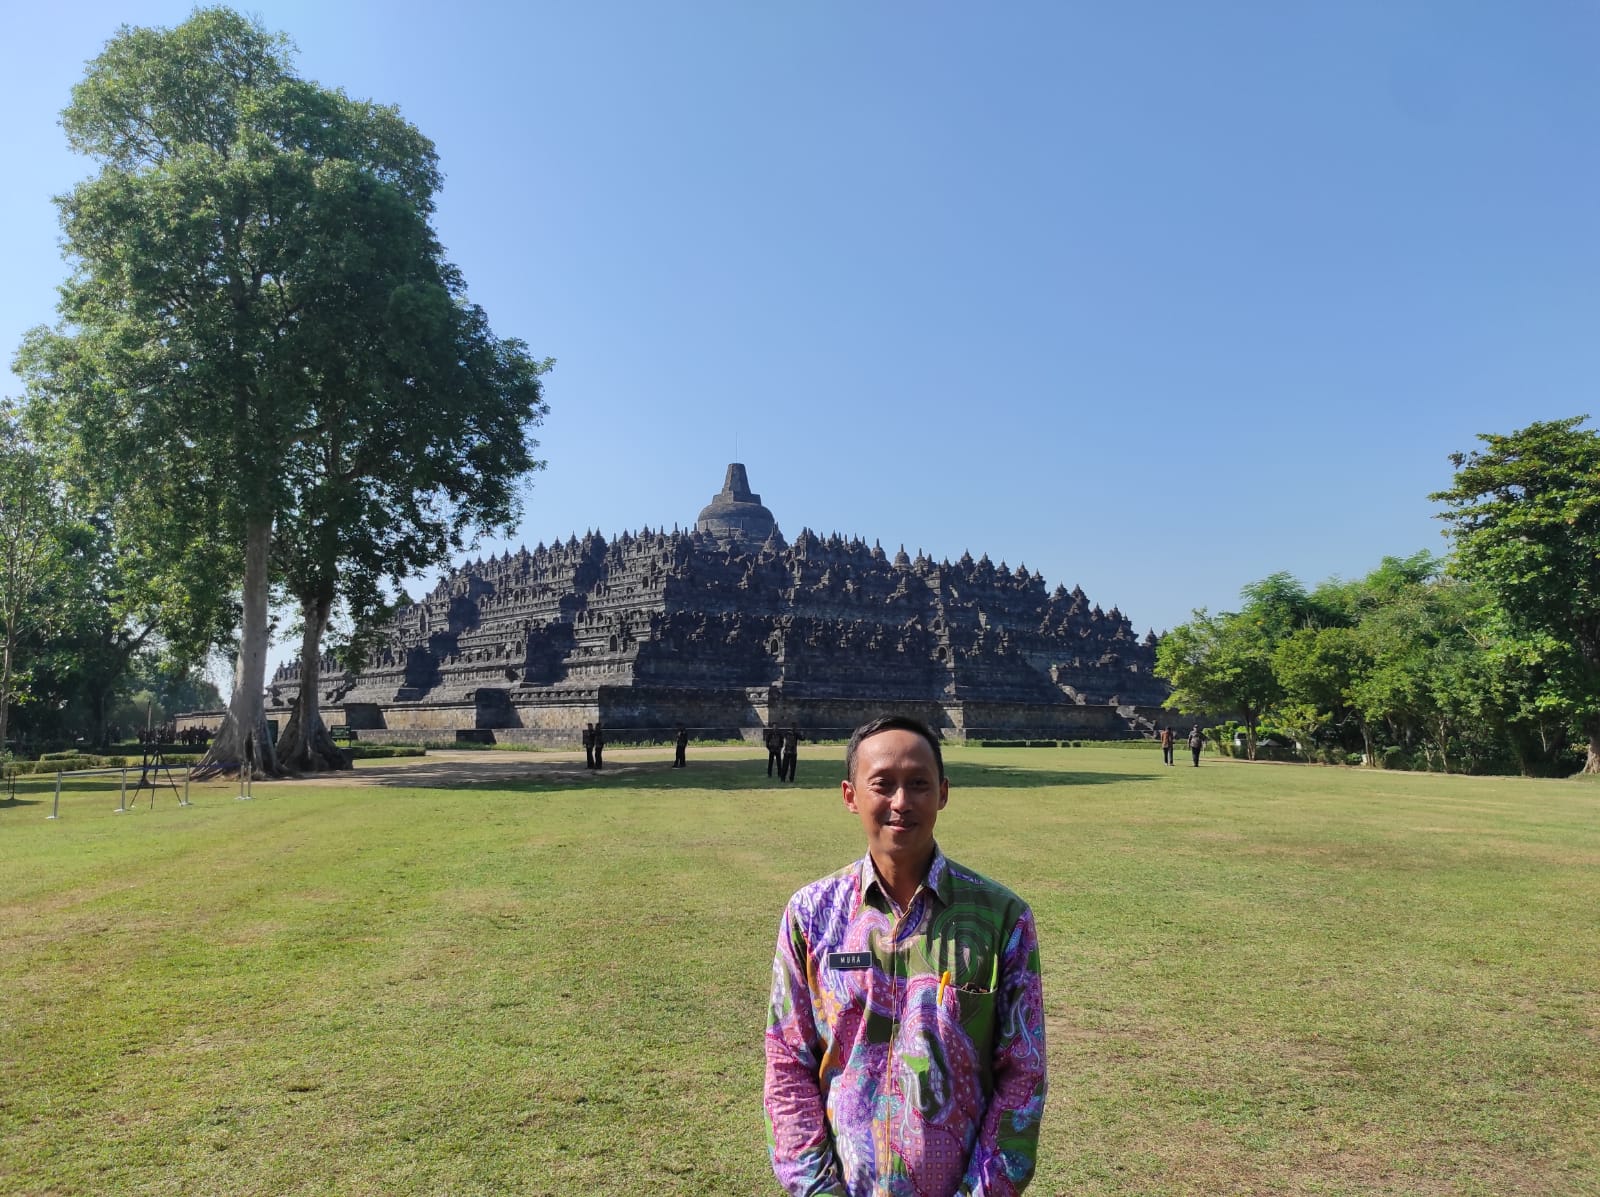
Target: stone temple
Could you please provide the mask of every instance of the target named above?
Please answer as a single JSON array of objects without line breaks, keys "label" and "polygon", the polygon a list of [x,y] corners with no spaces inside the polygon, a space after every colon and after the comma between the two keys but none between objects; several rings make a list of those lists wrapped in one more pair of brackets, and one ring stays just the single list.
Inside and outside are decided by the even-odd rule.
[{"label": "stone temple", "polygon": [[[463,565],[393,619],[357,676],[324,661],[324,716],[373,740],[460,738],[564,744],[575,741],[585,722],[601,722],[612,742],[665,739],[680,721],[700,737],[760,739],[763,727],[797,725],[809,738],[842,737],[856,724],[890,710],[918,715],[951,739],[1138,736],[1171,716],[1157,709],[1169,691],[1153,674],[1155,637],[1139,638],[1116,607],[1104,612],[1078,589],[1048,588],[1041,574],[965,554],[953,563],[803,529],[790,544],[750,486],[744,465],[735,464],[690,531],[643,530],[606,539],[595,533]],[[297,665],[281,667],[271,682],[269,705],[281,719],[297,693]]]}]

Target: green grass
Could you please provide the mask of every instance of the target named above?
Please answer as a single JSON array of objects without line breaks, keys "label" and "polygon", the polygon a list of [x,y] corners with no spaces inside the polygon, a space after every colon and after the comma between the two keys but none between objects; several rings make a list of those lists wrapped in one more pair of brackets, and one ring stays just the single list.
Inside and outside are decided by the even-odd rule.
[{"label": "green grass", "polygon": [[[838,748],[803,751],[797,789],[767,783],[760,747],[692,752],[689,770],[668,769],[669,749],[608,751],[606,774],[523,758],[549,781],[444,790],[280,784],[238,803],[224,786],[197,787],[194,807],[180,810],[170,791],[117,816],[115,778],[63,794],[61,820],[48,822],[51,783],[24,778],[0,828],[0,1192],[50,1194],[756,1194],[773,1192],[760,1124],[761,1036],[777,915],[791,890],[860,854],[859,827],[838,802]],[[1013,886],[1035,906],[1044,953],[1051,1081],[1037,1194],[1600,1194],[1600,789],[1583,783],[1449,777],[1217,762],[1163,769],[1157,752],[1081,748],[951,751],[952,796],[939,835],[949,854]]]}]

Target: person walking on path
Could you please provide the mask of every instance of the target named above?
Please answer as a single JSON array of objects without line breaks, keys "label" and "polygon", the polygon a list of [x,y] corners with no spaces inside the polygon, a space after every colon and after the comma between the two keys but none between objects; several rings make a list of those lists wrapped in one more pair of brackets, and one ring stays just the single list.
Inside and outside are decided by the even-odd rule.
[{"label": "person walking on path", "polygon": [[586,758],[586,769],[595,769],[594,728],[594,723],[585,723],[582,733],[582,741]]},{"label": "person walking on path", "polygon": [[791,782],[795,781],[798,745],[800,735],[796,725],[792,724],[783,734],[779,778]]},{"label": "person walking on path", "polygon": [[775,727],[768,726],[764,734],[764,743],[767,750],[767,777],[772,778],[775,765],[779,768],[781,781],[782,757],[782,733]]},{"label": "person walking on path", "polygon": [[1161,728],[1159,737],[1162,750],[1164,764],[1168,766],[1174,766],[1175,735],[1171,725]]},{"label": "person walking on path", "polygon": [[593,732],[593,749],[594,769],[599,770],[603,768],[603,756],[604,738],[603,727],[601,723],[595,722]]},{"label": "person walking on path", "polygon": [[1194,767],[1199,767],[1201,751],[1203,746],[1203,739],[1199,725],[1195,723],[1190,732],[1188,738],[1188,746],[1192,754]]},{"label": "person walking on path", "polygon": [[689,738],[685,725],[679,723],[676,728],[674,769],[686,767],[686,750]]}]

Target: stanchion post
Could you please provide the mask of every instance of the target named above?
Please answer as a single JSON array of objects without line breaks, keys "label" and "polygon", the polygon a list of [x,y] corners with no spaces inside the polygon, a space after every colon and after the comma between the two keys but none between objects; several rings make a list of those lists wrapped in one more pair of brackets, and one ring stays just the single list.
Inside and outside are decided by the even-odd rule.
[{"label": "stanchion post", "polygon": [[121,770],[121,787],[119,803],[119,807],[115,809],[114,813],[127,813],[126,800],[126,782],[127,770],[125,768]]},{"label": "stanchion post", "polygon": [[180,805],[185,807],[191,805],[189,798],[190,786],[190,782],[192,774],[192,766],[186,770],[185,782],[182,799]]},{"label": "stanchion post", "polygon": [[56,781],[52,813],[46,818],[51,819],[57,819],[59,816],[59,802],[61,790],[61,781],[62,775],[59,770],[56,775]]}]

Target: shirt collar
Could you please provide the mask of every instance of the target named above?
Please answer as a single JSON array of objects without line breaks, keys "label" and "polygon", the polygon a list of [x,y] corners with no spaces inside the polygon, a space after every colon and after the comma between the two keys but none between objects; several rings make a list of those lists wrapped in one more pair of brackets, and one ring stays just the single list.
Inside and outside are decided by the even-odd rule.
[{"label": "shirt collar", "polygon": [[[921,887],[932,893],[943,906],[949,906],[953,900],[951,872],[947,860],[936,842],[928,870]],[[871,890],[876,889],[886,903],[892,908],[892,901],[881,883],[869,850],[861,859],[858,865],[859,873],[859,891],[863,902]]]}]

